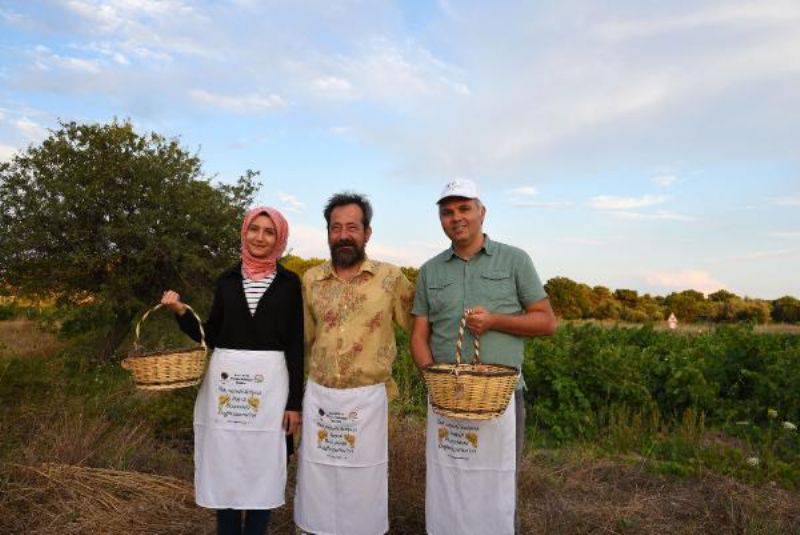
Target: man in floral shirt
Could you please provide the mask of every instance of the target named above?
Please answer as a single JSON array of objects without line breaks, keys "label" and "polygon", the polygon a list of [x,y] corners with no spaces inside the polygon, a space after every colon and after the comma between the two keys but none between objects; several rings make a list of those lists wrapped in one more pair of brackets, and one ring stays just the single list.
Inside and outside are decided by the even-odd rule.
[{"label": "man in floral shirt", "polygon": [[304,402],[303,439],[300,450],[294,522],[303,530],[314,533],[379,535],[388,531],[387,429],[387,400],[397,392],[390,374],[396,354],[394,323],[409,332],[412,322],[410,311],[415,289],[398,267],[366,258],[365,247],[371,235],[372,208],[367,200],[359,194],[343,193],[332,196],[324,211],[332,260],[307,271],[303,278],[306,348],[309,374]]}]

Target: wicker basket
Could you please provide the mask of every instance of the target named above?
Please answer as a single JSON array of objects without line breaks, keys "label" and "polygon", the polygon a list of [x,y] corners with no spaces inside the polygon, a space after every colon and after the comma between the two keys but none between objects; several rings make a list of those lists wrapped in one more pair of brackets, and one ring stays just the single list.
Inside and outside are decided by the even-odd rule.
[{"label": "wicker basket", "polygon": [[475,353],[473,364],[462,363],[462,346],[467,316],[471,310],[466,310],[460,322],[456,347],[456,364],[444,363],[432,364],[423,371],[423,376],[427,386],[432,407],[437,414],[447,417],[474,420],[486,420],[499,416],[504,412],[517,385],[520,371],[510,366],[480,363],[480,342],[477,336],[473,338]]},{"label": "wicker basket", "polygon": [[[202,323],[192,308],[187,305],[187,309],[197,318],[200,330],[201,338],[200,346],[187,349],[147,353],[126,358],[121,363],[122,367],[131,372],[137,388],[145,390],[168,390],[192,386],[201,382],[205,367],[207,350]],[[137,324],[135,332],[134,351],[138,351],[141,347],[139,343],[141,325],[150,314],[162,306],[158,304],[146,312]]]}]

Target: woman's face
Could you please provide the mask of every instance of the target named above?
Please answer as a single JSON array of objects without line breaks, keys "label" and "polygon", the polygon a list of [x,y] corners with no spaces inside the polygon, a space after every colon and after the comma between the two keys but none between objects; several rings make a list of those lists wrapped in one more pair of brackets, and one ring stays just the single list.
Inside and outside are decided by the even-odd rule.
[{"label": "woman's face", "polygon": [[277,238],[277,233],[274,223],[270,217],[263,213],[252,220],[246,232],[245,243],[249,253],[256,258],[264,258],[268,257],[274,248]]}]

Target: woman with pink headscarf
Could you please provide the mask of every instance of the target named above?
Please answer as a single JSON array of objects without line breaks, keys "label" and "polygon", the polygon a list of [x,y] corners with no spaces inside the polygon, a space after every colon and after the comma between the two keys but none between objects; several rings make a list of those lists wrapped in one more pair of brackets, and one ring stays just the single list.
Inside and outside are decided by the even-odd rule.
[{"label": "woman with pink headscarf", "polygon": [[[292,451],[292,435],[298,432],[303,390],[303,320],[301,286],[298,276],[277,263],[287,245],[288,225],[281,213],[271,207],[257,207],[246,212],[241,231],[241,261],[218,279],[208,320],[203,326],[207,344],[213,351],[194,409],[195,464],[195,493],[198,506],[217,509],[218,534],[254,535],[266,533],[271,509],[285,504],[286,462]],[[167,290],[161,302],[175,312],[181,329],[195,340],[200,341],[200,326],[192,314],[185,314],[186,306],[175,291]]]}]

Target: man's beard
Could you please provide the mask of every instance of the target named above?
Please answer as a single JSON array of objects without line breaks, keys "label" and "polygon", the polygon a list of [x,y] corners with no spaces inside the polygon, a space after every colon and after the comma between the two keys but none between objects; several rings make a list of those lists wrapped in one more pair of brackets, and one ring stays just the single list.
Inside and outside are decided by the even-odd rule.
[{"label": "man's beard", "polygon": [[365,258],[365,246],[359,247],[353,240],[341,240],[330,246],[332,262],[334,266],[344,268],[349,268],[362,262]]}]

